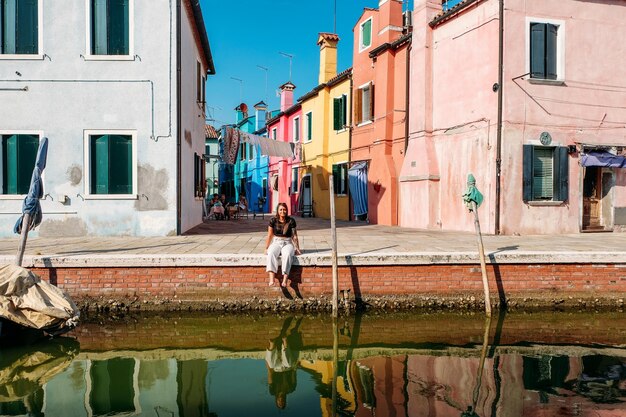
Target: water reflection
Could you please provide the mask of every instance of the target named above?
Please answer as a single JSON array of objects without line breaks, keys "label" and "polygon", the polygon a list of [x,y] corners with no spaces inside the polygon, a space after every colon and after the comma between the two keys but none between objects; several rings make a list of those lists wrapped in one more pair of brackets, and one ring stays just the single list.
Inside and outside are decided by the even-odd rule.
[{"label": "water reflection", "polygon": [[[76,356],[77,343],[58,339],[21,351],[0,350],[0,415],[83,416],[242,416],[341,416],[372,417],[376,416],[483,417],[551,416],[555,415],[606,416],[626,415],[626,352],[619,343],[600,345],[565,343],[558,332],[528,331],[548,323],[535,317],[500,317],[496,324],[483,318],[417,317],[403,316],[394,322],[390,317],[358,316],[333,320],[329,317],[258,317],[248,320],[225,318],[177,318],[172,322],[154,321],[92,326],[76,334],[83,350]],[[595,317],[592,326],[572,338],[585,338],[594,327],[600,340],[611,322]],[[212,343],[206,343],[206,333],[213,335]],[[185,320],[195,320],[198,325],[191,326]],[[453,327],[459,330],[441,335]],[[445,336],[454,343],[442,343]],[[152,334],[161,341],[147,339]],[[149,347],[141,350],[140,341]],[[560,326],[573,328],[563,321]]]}]

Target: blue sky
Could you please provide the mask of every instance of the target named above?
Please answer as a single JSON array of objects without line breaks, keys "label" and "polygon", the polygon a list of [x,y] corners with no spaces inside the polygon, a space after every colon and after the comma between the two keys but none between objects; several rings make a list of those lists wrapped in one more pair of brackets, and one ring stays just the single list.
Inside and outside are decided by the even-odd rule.
[{"label": "blue sky", "polygon": [[[207,83],[207,111],[208,123],[218,126],[234,122],[235,114],[234,109],[242,100],[251,110],[254,103],[265,100],[271,110],[279,108],[279,100],[275,93],[278,87],[289,80],[289,59],[278,52],[293,54],[291,81],[296,85],[295,98],[300,97],[318,84],[319,49],[316,43],[318,32],[333,32],[334,10],[336,1],[337,33],[340,38],[338,49],[338,73],[352,65],[352,30],[364,7],[378,7],[378,0],[239,0],[235,1],[219,0],[200,0],[217,74],[209,77]],[[265,85],[266,71],[257,66],[267,67],[267,91]],[[407,0],[410,8],[413,0]],[[239,82],[230,77],[244,80]]]}]

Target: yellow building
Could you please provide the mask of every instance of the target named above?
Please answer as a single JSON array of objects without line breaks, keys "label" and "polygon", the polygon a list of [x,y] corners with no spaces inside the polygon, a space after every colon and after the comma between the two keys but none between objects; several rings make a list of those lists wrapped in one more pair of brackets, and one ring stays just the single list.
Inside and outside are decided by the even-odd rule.
[{"label": "yellow building", "polygon": [[337,45],[339,38],[336,34],[320,33],[318,40],[320,48],[320,60],[319,85],[299,99],[302,106],[303,129],[301,137],[302,145],[300,177],[310,176],[311,192],[311,200],[313,204],[313,214],[317,217],[330,218],[329,176],[333,174],[334,195],[336,218],[342,220],[350,220],[350,205],[348,181],[348,175],[350,139],[350,100],[352,69],[350,68],[337,75]]}]

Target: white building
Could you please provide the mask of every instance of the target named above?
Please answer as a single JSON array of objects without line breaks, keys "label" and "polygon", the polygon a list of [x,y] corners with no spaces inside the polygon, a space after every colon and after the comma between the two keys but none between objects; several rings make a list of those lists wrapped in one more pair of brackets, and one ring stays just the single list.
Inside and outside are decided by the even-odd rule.
[{"label": "white building", "polygon": [[204,100],[206,75],[216,72],[198,0],[74,0],[70,2],[35,0],[3,0],[0,7],[0,236],[12,235],[12,227],[21,211],[22,200],[27,192],[39,138],[49,138],[48,160],[44,175],[45,198],[42,202],[43,222],[33,233],[42,236],[90,236],[107,235],[158,236],[179,234],[202,222],[205,132]]}]

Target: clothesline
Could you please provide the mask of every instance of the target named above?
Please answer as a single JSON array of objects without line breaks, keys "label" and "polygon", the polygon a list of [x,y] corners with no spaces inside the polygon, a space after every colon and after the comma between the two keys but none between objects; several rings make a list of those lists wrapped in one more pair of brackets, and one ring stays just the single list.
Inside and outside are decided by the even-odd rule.
[{"label": "clothesline", "polygon": [[275,140],[269,138],[247,133],[231,127],[225,127],[222,133],[222,137],[224,142],[224,148],[223,161],[229,164],[235,164],[240,142],[246,143],[259,146],[262,155],[289,158],[294,158],[294,144]]}]

